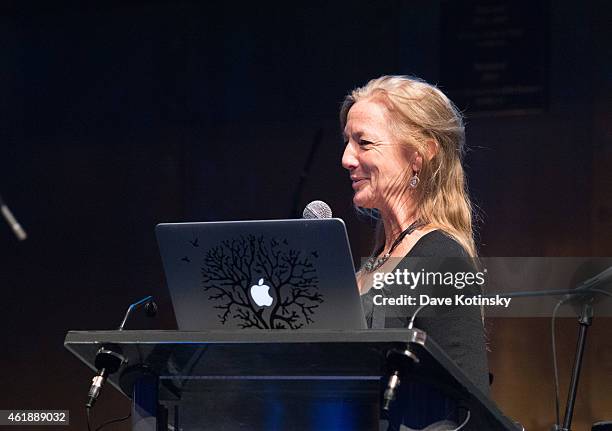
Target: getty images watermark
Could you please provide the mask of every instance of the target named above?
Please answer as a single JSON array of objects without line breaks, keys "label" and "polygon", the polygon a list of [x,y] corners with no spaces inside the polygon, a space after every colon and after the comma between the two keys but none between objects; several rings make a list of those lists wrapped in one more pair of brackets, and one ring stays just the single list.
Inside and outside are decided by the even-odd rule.
[{"label": "getty images watermark", "polygon": [[[435,305],[458,306],[484,306],[509,308],[512,298],[506,298],[501,295],[486,296],[481,293],[487,281],[487,268],[480,271],[427,271],[423,269],[412,271],[405,268],[387,272],[376,272],[372,274],[372,288],[381,293],[375,293],[372,298],[374,305],[391,306],[412,306]],[[408,289],[410,293],[400,293],[399,288]]]},{"label": "getty images watermark", "polygon": [[385,264],[390,270],[368,273],[362,270],[363,282],[372,287],[368,294],[368,301],[372,301],[375,306],[399,306],[407,309],[395,308],[397,313],[411,316],[414,312],[413,307],[425,306],[422,313],[434,312],[435,308],[428,305],[463,306],[477,306],[482,308],[488,317],[551,317],[555,312],[558,317],[574,317],[587,303],[596,317],[612,317],[612,257],[481,257],[472,259],[460,258],[411,257],[391,259]]}]

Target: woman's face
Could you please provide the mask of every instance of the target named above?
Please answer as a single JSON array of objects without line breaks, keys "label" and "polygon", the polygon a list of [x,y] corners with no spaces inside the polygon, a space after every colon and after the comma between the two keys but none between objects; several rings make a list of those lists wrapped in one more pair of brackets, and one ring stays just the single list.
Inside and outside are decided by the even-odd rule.
[{"label": "woman's face", "polygon": [[384,106],[374,101],[362,100],[354,104],[349,111],[344,132],[345,148],[342,159],[342,166],[349,171],[354,193],[353,203],[360,207],[381,209],[392,208],[402,200],[407,188],[407,182],[413,170],[407,156],[407,151],[404,146],[397,141],[388,125],[387,112]]}]

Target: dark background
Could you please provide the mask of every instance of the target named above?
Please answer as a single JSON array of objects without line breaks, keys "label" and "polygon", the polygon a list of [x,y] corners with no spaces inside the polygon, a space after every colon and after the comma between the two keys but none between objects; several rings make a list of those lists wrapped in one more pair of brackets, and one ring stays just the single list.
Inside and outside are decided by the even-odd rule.
[{"label": "dark background", "polygon": [[[322,198],[346,221],[355,257],[368,254],[371,227],[357,219],[352,208],[349,178],[339,164],[342,150],[337,114],[343,96],[352,88],[382,74],[412,74],[439,85],[443,91],[456,85],[465,67],[454,69],[442,42],[451,38],[452,16],[443,15],[444,2],[419,1],[206,4],[186,1],[72,2],[3,2],[0,8],[0,192],[31,237],[19,244],[4,223],[0,223],[0,286],[1,290],[0,409],[70,409],[73,429],[84,429],[84,401],[92,373],[62,347],[66,331],[117,327],[128,304],[150,293],[159,299],[160,315],[154,323],[136,315],[131,328],[172,328],[175,324],[153,232],[158,222],[280,218],[290,217],[300,174],[317,132],[323,135],[298,205]],[[612,100],[609,9],[604,1],[579,3],[564,0],[536,3],[538,21],[542,19],[538,72],[545,90],[540,108],[521,113],[473,112],[466,105],[468,153],[466,165],[472,196],[479,210],[479,240],[483,256],[583,256],[612,254]],[[531,429],[546,430],[554,420],[547,321],[520,319],[491,321],[491,367],[497,378],[492,390],[502,409]],[[575,422],[578,429],[598,419],[612,419],[612,347],[609,326],[594,324]],[[130,403],[109,386],[99,399],[96,420],[125,415]],[[574,322],[561,321],[561,372],[567,376],[574,342]],[[525,60],[522,75],[534,64]]]}]

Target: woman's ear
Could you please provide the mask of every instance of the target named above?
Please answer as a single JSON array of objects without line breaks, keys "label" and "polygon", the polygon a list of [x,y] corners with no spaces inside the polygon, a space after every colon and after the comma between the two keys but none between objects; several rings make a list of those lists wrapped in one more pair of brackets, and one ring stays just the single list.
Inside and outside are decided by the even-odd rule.
[{"label": "woman's ear", "polygon": [[419,152],[415,151],[412,158],[411,164],[412,174],[417,173],[417,174],[421,171],[423,162],[423,158]]},{"label": "woman's ear", "polygon": [[[427,160],[430,161],[438,154],[439,150],[439,145],[437,141],[431,139],[426,141],[426,148],[425,148]],[[412,156],[411,161],[411,166],[413,173],[417,173],[421,171],[423,163],[423,156],[417,151],[415,151]]]},{"label": "woman's ear", "polygon": [[430,139],[426,141],[427,149],[427,153],[428,161],[432,161],[430,160],[437,155],[439,151],[439,145],[437,141],[433,139]]}]

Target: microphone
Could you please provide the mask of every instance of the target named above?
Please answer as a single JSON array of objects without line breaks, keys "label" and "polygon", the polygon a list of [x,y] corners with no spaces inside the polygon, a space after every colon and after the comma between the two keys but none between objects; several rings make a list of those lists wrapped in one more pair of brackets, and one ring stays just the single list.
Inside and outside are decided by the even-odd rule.
[{"label": "microphone", "polygon": [[92,379],[92,383],[88,392],[86,407],[89,409],[93,407],[108,376],[119,370],[119,369],[128,360],[120,353],[120,349],[116,346],[108,346],[106,347],[102,347],[97,351],[95,362],[96,367],[99,371],[97,375]]},{"label": "microphone", "polygon": [[[107,345],[101,347],[96,354],[95,365],[99,371],[93,379],[88,393],[86,405],[87,409],[91,409],[99,396],[103,386],[109,376],[117,371],[128,361],[122,354],[120,347],[115,345]],[[121,323],[118,330],[122,331],[129,317],[134,310],[144,305],[147,315],[151,317],[155,316],[157,312],[157,305],[154,301],[153,296],[147,296],[129,306]]]},{"label": "microphone", "polygon": [[577,286],[576,285],[576,289],[592,289],[601,286],[602,284],[606,284],[612,282],[612,266],[605,270],[595,276],[584,281]]},{"label": "microphone", "polygon": [[21,241],[25,240],[27,238],[27,234],[21,226],[17,221],[8,207],[4,202],[0,195],[0,211],[7,222],[11,228],[16,237]]},{"label": "microphone", "polygon": [[612,261],[608,258],[593,258],[580,265],[575,272],[570,282],[571,291],[565,296],[564,300],[568,302],[580,316],[583,313],[585,305],[594,305],[603,300],[603,296],[612,296],[612,289],[608,289],[612,283]]},{"label": "microphone", "polygon": [[414,323],[417,316],[420,311],[424,308],[429,305],[432,305],[429,303],[427,303],[420,306],[419,307],[413,314],[409,321],[408,326],[407,324],[407,329],[413,329]]},{"label": "microphone", "polygon": [[303,219],[324,219],[332,217],[332,213],[331,209],[328,204],[320,200],[316,200],[311,202],[307,205],[303,211]]},{"label": "microphone", "polygon": [[387,385],[383,394],[383,407],[382,407],[385,412],[390,410],[391,403],[395,400],[396,396],[396,391],[400,385],[399,371],[395,369],[389,378]]},{"label": "microphone", "polygon": [[387,358],[388,366],[391,371],[383,393],[382,408],[383,411],[388,413],[393,402],[396,398],[397,391],[401,384],[402,374],[407,371],[407,367],[418,365],[420,361],[419,357],[412,351],[409,345],[407,345],[402,349],[393,349],[387,353]]},{"label": "microphone", "polygon": [[147,296],[129,306],[121,323],[117,330],[122,331],[129,317],[134,310],[144,305],[147,316],[152,317],[156,315],[158,308],[153,296]]}]

